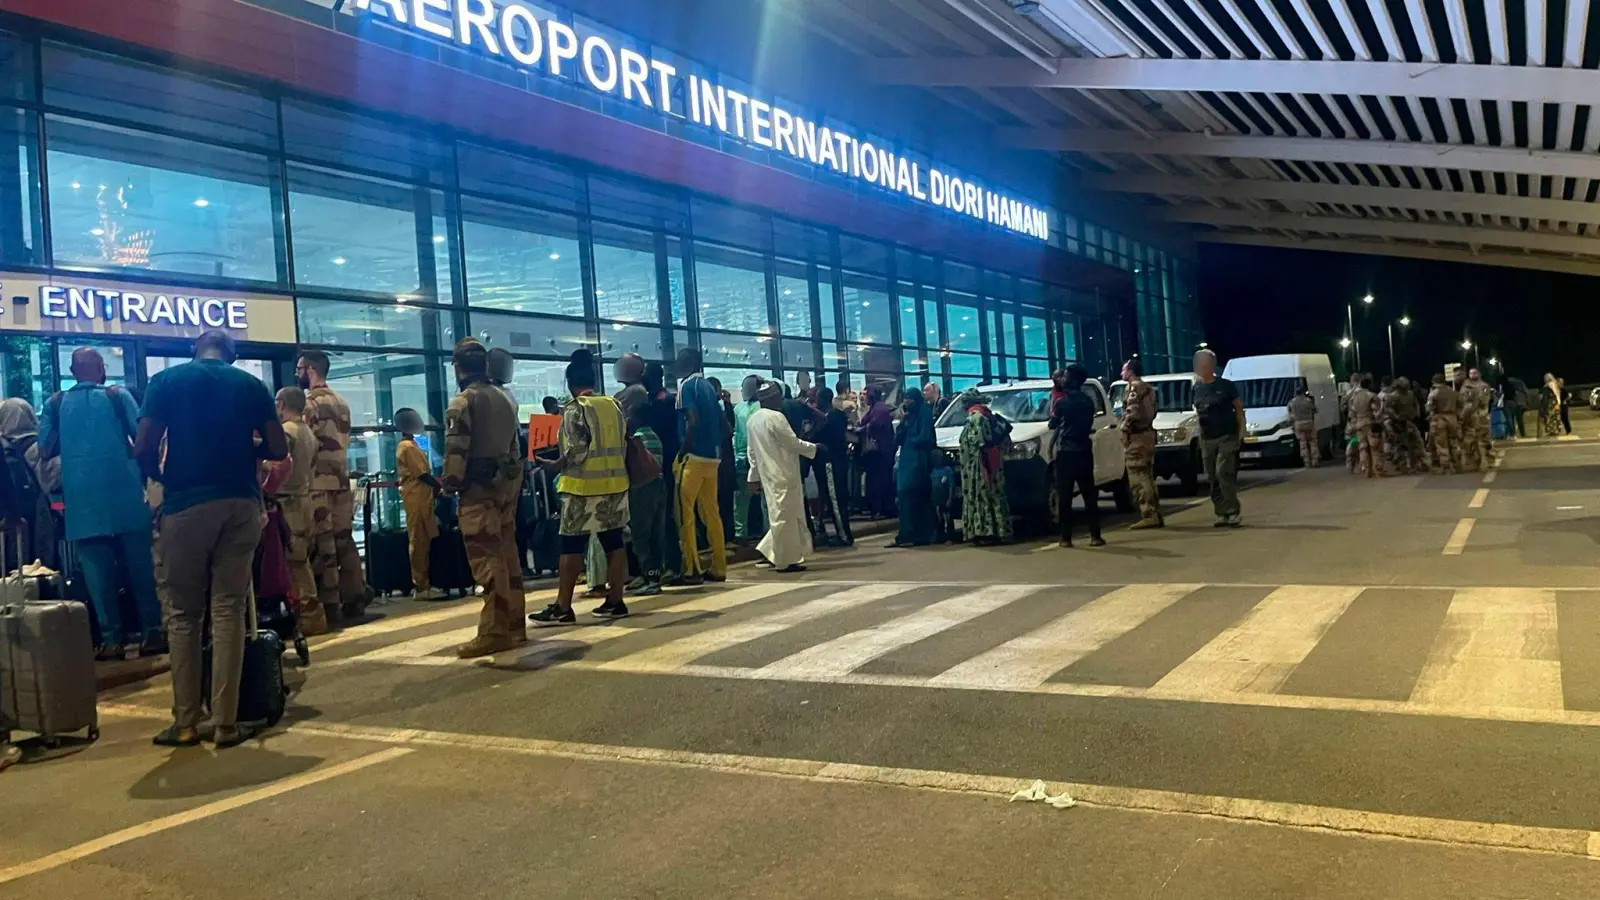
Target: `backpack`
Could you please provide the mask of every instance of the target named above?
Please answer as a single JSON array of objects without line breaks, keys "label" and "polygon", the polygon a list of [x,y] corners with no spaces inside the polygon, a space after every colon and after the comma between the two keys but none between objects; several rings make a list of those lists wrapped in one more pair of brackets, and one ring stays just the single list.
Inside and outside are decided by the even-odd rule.
[{"label": "backpack", "polygon": [[39,501],[42,492],[38,479],[26,457],[27,451],[35,445],[37,438],[33,435],[28,435],[6,443],[0,449],[0,519],[12,524],[32,521],[36,518]]}]

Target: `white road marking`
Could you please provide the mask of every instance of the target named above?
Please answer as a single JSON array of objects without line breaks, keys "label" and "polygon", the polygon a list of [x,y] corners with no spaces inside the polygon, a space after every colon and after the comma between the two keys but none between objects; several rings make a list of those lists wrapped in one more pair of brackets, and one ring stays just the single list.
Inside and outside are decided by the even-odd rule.
[{"label": "white road marking", "polygon": [[1363,589],[1301,586],[1283,586],[1265,597],[1241,620],[1221,633],[1162,678],[1151,691],[1156,694],[1171,692],[1184,695],[1247,692],[1275,693],[1359,594]]},{"label": "white road marking", "polygon": [[[384,742],[406,747],[431,747],[575,760],[603,764],[625,764],[695,769],[733,775],[790,779],[812,783],[856,785],[963,794],[1000,803],[1033,779],[974,773],[892,767],[812,760],[546,740],[414,729],[401,729],[311,722],[292,725],[292,731],[365,742]],[[1085,806],[1179,816],[1200,816],[1299,829],[1336,832],[1355,838],[1399,839],[1491,848],[1517,849],[1579,857],[1600,856],[1600,832],[1423,817],[1284,802],[1137,788],[1051,781],[1051,790],[1065,790]]]},{"label": "white road marking", "polygon": [[[481,606],[481,602],[453,603],[444,607],[410,615],[389,617],[370,623],[350,627],[325,639],[311,638],[308,642],[313,649],[323,649],[412,628],[468,617],[477,617]],[[470,602],[477,598],[463,598]]]},{"label": "white road marking", "polygon": [[1581,436],[1573,434],[1565,434],[1557,436],[1557,440],[1562,441],[1576,441],[1581,439]]},{"label": "white road marking", "polygon": [[[470,640],[477,635],[477,624],[463,628],[402,642],[323,665],[374,662],[429,666],[463,665],[468,663],[449,656],[434,655]],[[613,623],[597,624],[587,626],[574,626],[538,631],[545,637],[487,660],[472,661],[473,664],[508,664],[523,658],[549,652],[558,645],[563,650],[575,644],[592,644],[637,633],[639,629]],[[721,611],[793,590],[804,585],[798,583],[758,583],[706,595],[697,595],[652,611],[652,613],[711,612]]]},{"label": "white road marking", "polygon": [[1474,509],[1481,508],[1484,504],[1489,494],[1488,488],[1481,488],[1477,490],[1469,503],[1469,508]]},{"label": "white road marking", "polygon": [[778,679],[812,676],[843,675],[898,648],[942,632],[962,623],[999,609],[1039,589],[1031,586],[997,585],[928,605],[911,614],[816,645],[769,664],[757,671],[764,676]]},{"label": "white road marking", "polygon": [[266,785],[262,787],[116,831],[45,856],[0,870],[0,885],[56,868],[132,841],[204,819],[410,754],[413,750],[406,747],[390,747],[352,760],[313,770]]},{"label": "white road marking", "polygon": [[1584,507],[1580,505],[1574,506],[1560,506],[1556,507],[1557,511],[1571,511],[1582,510]]},{"label": "white road marking", "polygon": [[1562,710],[1563,700],[1557,631],[1557,606],[1554,592],[1535,588],[1470,588],[1457,591],[1411,696],[1412,702],[1439,707],[1508,707],[1547,710]]},{"label": "white road marking", "polygon": [[602,664],[600,669],[637,672],[657,672],[670,671],[706,655],[782,631],[815,619],[835,614],[923,586],[910,583],[879,583],[861,585],[801,604],[766,616],[697,633]]},{"label": "white road marking", "polygon": [[966,661],[927,681],[932,686],[979,686],[996,687],[1036,685],[1142,623],[1202,586],[1197,584],[1148,584],[1124,586],[1097,598],[1038,629],[1011,640]]},{"label": "white road marking", "polygon": [[1459,521],[1446,543],[1441,555],[1461,555],[1466,545],[1475,524],[1475,518],[1463,518]]},{"label": "white road marking", "polygon": [[1484,485],[1491,485],[1496,481],[1498,472],[1493,470],[1492,470],[1484,475],[1483,482]]}]

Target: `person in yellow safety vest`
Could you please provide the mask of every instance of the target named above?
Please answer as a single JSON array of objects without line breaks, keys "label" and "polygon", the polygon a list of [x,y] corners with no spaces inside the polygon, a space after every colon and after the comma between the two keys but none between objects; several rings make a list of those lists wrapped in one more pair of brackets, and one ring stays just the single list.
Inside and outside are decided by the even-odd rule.
[{"label": "person in yellow safety vest", "polygon": [[630,614],[623,600],[627,566],[623,532],[629,521],[629,480],[626,465],[627,434],[622,413],[616,401],[595,391],[598,373],[592,352],[581,348],[573,353],[565,375],[573,399],[563,409],[558,441],[560,454],[556,460],[537,460],[548,471],[559,474],[556,490],[561,495],[559,584],[557,599],[543,610],[527,617],[537,628],[575,624],[572,601],[578,575],[583,570],[587,546],[592,534],[606,554],[608,591],[604,602],[592,612],[598,618],[621,618]]}]

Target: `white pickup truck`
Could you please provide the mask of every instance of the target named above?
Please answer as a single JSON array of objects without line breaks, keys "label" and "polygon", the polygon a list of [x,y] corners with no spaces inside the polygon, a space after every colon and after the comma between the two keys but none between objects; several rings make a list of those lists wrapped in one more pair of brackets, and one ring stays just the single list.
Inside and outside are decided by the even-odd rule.
[{"label": "white pickup truck", "polygon": [[[1052,383],[1045,379],[978,387],[992,410],[1012,423],[1012,447],[1005,460],[1007,490],[1013,514],[1055,525],[1059,521],[1060,499],[1054,475],[1055,436],[1049,425]],[[1117,421],[1102,383],[1090,378],[1082,389],[1094,400],[1097,410],[1092,438],[1096,484],[1111,495],[1119,511],[1131,512],[1134,508]],[[953,403],[936,423],[936,443],[941,450],[958,459],[960,433],[967,420],[967,411]]]},{"label": "white pickup truck", "polygon": [[[1156,391],[1157,415],[1153,425],[1158,439],[1155,457],[1155,477],[1160,478],[1175,477],[1179,480],[1185,492],[1192,495],[1199,492],[1198,480],[1203,468],[1200,452],[1200,438],[1197,414],[1193,407],[1191,393],[1194,376],[1188,373],[1145,376],[1144,380]],[[1113,411],[1121,418],[1127,382],[1119,380],[1112,384]]]}]

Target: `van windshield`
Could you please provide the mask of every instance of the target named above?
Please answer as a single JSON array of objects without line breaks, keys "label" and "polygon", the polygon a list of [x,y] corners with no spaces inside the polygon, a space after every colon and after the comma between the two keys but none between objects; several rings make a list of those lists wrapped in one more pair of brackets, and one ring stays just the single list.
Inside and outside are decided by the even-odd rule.
[{"label": "van windshield", "polygon": [[[1186,412],[1194,410],[1191,396],[1192,380],[1148,381],[1155,391],[1158,412]],[[1112,389],[1112,398],[1114,407],[1120,414],[1126,394],[1127,386],[1126,382],[1117,382]]]},{"label": "van windshield", "polygon": [[1234,383],[1243,406],[1247,408],[1285,407],[1299,389],[1301,378],[1273,378],[1238,380]]},{"label": "van windshield", "polygon": [[[983,400],[996,413],[1013,423],[1025,423],[1048,422],[1050,414],[1050,388],[1034,388],[983,392]],[[937,423],[937,427],[964,427],[968,417],[966,408],[959,405],[959,398],[951,405]]]}]

